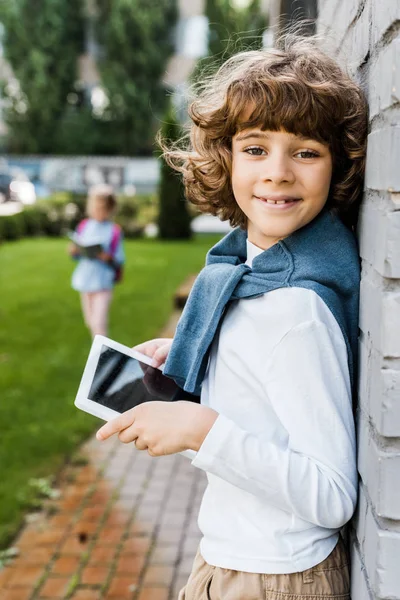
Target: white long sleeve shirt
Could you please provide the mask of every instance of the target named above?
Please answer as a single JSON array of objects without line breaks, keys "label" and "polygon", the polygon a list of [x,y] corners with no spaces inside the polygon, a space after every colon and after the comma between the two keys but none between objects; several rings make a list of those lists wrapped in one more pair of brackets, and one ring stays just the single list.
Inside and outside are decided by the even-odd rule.
[{"label": "white long sleeve shirt", "polygon": [[[213,566],[254,573],[288,573],[302,571],[316,565],[328,556],[336,544],[339,530],[353,515],[357,494],[356,446],[346,345],[339,326],[329,309],[315,292],[300,288],[280,288],[257,298],[233,301],[228,308],[218,335],[212,345],[208,369],[202,388],[201,402],[220,413],[191,464],[207,472],[208,482],[199,514],[199,525],[203,535],[200,548],[204,560]],[[248,265],[262,251],[248,241]]]}]

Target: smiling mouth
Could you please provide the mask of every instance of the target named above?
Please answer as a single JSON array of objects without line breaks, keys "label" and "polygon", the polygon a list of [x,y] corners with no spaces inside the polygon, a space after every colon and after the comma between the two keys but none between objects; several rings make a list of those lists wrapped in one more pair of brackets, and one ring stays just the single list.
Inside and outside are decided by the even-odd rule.
[{"label": "smiling mouth", "polygon": [[302,198],[297,198],[291,197],[276,199],[261,197],[256,196],[254,197],[268,204],[273,205],[277,205],[292,204],[300,201],[301,199]]}]

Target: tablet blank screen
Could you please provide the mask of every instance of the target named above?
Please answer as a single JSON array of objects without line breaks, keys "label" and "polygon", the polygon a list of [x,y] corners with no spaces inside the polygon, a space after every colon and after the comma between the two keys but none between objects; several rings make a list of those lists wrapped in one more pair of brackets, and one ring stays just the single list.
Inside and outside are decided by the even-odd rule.
[{"label": "tablet blank screen", "polygon": [[163,375],[160,370],[140,362],[136,359],[107,346],[103,345],[101,351],[88,398],[93,401],[108,407],[121,413],[141,403],[156,400],[171,401],[181,399],[193,399],[197,402],[199,397],[187,398],[187,394],[182,391],[173,380]]}]

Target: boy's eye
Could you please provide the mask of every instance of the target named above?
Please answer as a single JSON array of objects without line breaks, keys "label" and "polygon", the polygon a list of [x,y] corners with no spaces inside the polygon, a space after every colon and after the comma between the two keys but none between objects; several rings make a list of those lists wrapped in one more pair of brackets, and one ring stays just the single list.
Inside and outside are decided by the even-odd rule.
[{"label": "boy's eye", "polygon": [[244,149],[244,153],[245,152],[252,156],[260,156],[265,152],[263,148],[255,146],[251,147],[249,147]]},{"label": "boy's eye", "polygon": [[320,155],[316,152],[308,150],[304,151],[301,151],[296,154],[296,156],[300,156],[300,158],[307,159],[311,158],[315,158],[319,156]]}]

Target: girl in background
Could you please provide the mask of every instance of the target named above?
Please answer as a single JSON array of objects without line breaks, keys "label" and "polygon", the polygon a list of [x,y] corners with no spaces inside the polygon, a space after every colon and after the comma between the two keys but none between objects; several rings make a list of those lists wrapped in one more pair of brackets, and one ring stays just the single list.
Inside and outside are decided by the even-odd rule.
[{"label": "girl in background", "polygon": [[[97,334],[107,335],[108,321],[108,315],[114,286],[119,277],[124,259],[122,232],[119,226],[111,221],[117,205],[116,197],[111,186],[102,184],[90,187],[87,200],[87,210],[88,218],[79,223],[76,232],[76,238],[77,244],[71,243],[69,247],[69,254],[79,261],[72,276],[72,287],[80,293],[82,309],[85,323],[93,337]],[[101,244],[102,250],[93,258],[84,257],[79,246],[87,246]]]}]

